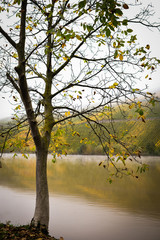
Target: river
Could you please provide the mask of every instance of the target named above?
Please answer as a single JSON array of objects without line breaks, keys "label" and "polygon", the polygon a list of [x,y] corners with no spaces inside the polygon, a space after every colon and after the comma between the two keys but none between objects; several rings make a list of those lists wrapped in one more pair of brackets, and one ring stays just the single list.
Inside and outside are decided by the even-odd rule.
[{"label": "river", "polygon": [[[160,157],[144,157],[141,159],[149,164],[149,170],[145,173],[140,174],[139,178],[127,177],[120,179],[115,179],[111,185],[106,181],[108,174],[107,170],[98,166],[99,162],[104,160],[104,156],[68,156],[60,159],[54,164],[49,160],[48,165],[48,173],[50,196],[50,221],[49,230],[50,234],[57,238],[61,236],[66,240],[154,240],[160,240],[160,234]],[[28,159],[23,158],[20,156],[14,159],[6,153],[2,162],[3,167],[0,170],[0,222],[11,221],[12,224],[28,224],[33,216],[35,200],[35,159],[34,155],[30,155]]]}]

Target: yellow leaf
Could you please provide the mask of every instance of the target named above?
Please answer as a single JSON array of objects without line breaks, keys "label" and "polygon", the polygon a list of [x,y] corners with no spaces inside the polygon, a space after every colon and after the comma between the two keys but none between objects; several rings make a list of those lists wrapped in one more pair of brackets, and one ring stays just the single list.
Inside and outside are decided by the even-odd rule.
[{"label": "yellow leaf", "polygon": [[80,138],[80,135],[77,131],[76,133],[78,137],[79,136]]},{"label": "yellow leaf", "polygon": [[129,107],[131,110],[134,106],[135,108],[135,103],[131,103],[133,104],[129,105]]},{"label": "yellow leaf", "polygon": [[110,153],[114,153],[114,150],[113,147],[110,151]]},{"label": "yellow leaf", "polygon": [[111,89],[112,89],[116,87],[117,85],[118,87],[118,83],[116,82],[112,85],[108,87]]},{"label": "yellow leaf", "polygon": [[146,75],[145,78],[148,78],[148,75]]},{"label": "yellow leaf", "polygon": [[146,46],[147,51],[148,50],[150,49],[150,45],[148,43]]},{"label": "yellow leaf", "polygon": [[83,39],[78,35],[76,35],[76,38],[81,41]]},{"label": "yellow leaf", "polygon": [[16,110],[20,110],[21,108],[21,106],[19,105],[14,109]]},{"label": "yellow leaf", "polygon": [[15,28],[16,29],[20,29],[20,25],[16,25]]},{"label": "yellow leaf", "polygon": [[113,47],[116,48],[116,42],[113,42]]},{"label": "yellow leaf", "polygon": [[121,54],[120,53],[119,58],[122,62],[123,58],[123,55]]},{"label": "yellow leaf", "polygon": [[25,28],[31,31],[34,29],[29,25]]},{"label": "yellow leaf", "polygon": [[118,86],[118,83],[116,82],[112,85],[114,86]]},{"label": "yellow leaf", "polygon": [[64,42],[62,45],[62,47],[63,49],[66,45]]},{"label": "yellow leaf", "polygon": [[122,16],[122,14],[116,13],[115,15],[119,17],[120,16]]},{"label": "yellow leaf", "polygon": [[[114,164],[111,162],[108,164],[113,167],[114,167]],[[110,157],[114,155],[110,154]]]},{"label": "yellow leaf", "polygon": [[[109,134],[112,139],[115,137],[113,136],[115,135]],[[110,152],[112,153],[113,152],[113,148],[111,148]]]},{"label": "yellow leaf", "polygon": [[66,112],[65,111],[65,115],[66,117],[70,115],[70,111]]},{"label": "yellow leaf", "polygon": [[143,121],[145,124],[146,120],[145,122],[145,116],[141,116],[142,123]]},{"label": "yellow leaf", "polygon": [[160,140],[158,140],[158,142],[154,145],[157,147],[159,147],[160,145]]},{"label": "yellow leaf", "polygon": [[19,57],[18,56],[18,54],[17,53],[13,53],[12,57],[13,56],[15,58]]},{"label": "yellow leaf", "polygon": [[63,60],[67,61],[68,58],[67,57],[63,57]]},{"label": "yellow leaf", "polygon": [[141,107],[141,102],[139,101],[138,100],[137,104],[140,109]]},{"label": "yellow leaf", "polygon": [[75,136],[76,135],[80,137],[80,134],[78,132],[74,131],[72,134],[72,136]]},{"label": "yellow leaf", "polygon": [[112,86],[109,86],[109,89],[113,89],[114,88],[113,84]]}]

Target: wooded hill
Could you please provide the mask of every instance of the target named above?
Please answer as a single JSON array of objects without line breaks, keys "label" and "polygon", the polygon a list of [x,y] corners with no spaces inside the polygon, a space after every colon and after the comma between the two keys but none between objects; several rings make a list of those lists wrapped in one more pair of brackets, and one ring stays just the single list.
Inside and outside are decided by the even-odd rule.
[{"label": "wooded hill", "polygon": [[[140,116],[135,107],[125,105],[120,109],[116,107],[111,112],[110,109],[106,109],[103,113],[97,115],[97,120],[103,123],[110,130],[109,142],[103,141],[106,151],[115,154],[119,152],[123,151],[122,147],[114,142],[113,135],[118,139],[120,139],[130,150],[136,154],[139,152],[143,155],[160,155],[160,104],[158,101],[155,106],[149,109],[145,109],[142,115],[144,117],[138,117]],[[87,122],[82,122],[78,119],[75,119],[73,123],[69,121],[63,126],[59,125],[52,134],[52,137],[50,150],[54,158],[58,154],[104,154],[101,144],[96,136]],[[23,152],[21,153],[34,152],[35,150],[34,145],[31,139],[30,133],[27,127],[21,128],[17,127],[16,131],[12,131],[14,137],[10,137],[6,143],[4,152]],[[2,131],[7,124],[13,125],[13,122],[8,122],[4,121],[0,123]],[[4,137],[3,136],[0,138],[1,150],[3,147]],[[114,125],[109,121],[112,113]],[[95,124],[92,124],[93,129]],[[98,134],[101,134],[100,130]]]},{"label": "wooded hill", "polygon": [[[128,110],[124,106],[124,112],[125,116],[122,116],[119,110],[115,109],[114,116],[114,129],[112,128],[112,124],[106,119],[101,120],[106,122],[105,124],[112,134],[116,134],[117,138],[124,142],[129,149],[136,154],[139,152],[143,155],[160,155],[160,103],[158,103],[151,109],[147,109],[144,114],[144,118],[138,118],[138,115],[135,109]],[[93,134],[90,128],[87,128],[85,123],[83,124],[75,124],[75,130],[81,135],[71,136],[70,137],[68,129],[66,136],[67,142],[70,143],[71,147],[69,150],[69,153],[74,154],[76,153],[81,154],[103,154],[103,151],[101,145],[98,141],[97,137]],[[114,142],[111,136],[111,140],[110,144],[106,145],[106,149],[111,151],[116,154],[119,151],[123,151],[122,147]]]}]

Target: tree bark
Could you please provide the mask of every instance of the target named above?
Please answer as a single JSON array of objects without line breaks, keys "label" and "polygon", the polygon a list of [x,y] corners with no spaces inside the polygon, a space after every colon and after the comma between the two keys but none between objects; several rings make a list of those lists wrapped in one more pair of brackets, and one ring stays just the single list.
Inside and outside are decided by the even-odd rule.
[{"label": "tree bark", "polygon": [[32,224],[37,227],[42,227],[48,230],[49,218],[49,194],[48,190],[47,173],[47,159],[48,151],[46,151],[45,147],[42,147],[41,145],[41,149],[38,149],[36,155],[36,203],[34,216],[31,223]]}]

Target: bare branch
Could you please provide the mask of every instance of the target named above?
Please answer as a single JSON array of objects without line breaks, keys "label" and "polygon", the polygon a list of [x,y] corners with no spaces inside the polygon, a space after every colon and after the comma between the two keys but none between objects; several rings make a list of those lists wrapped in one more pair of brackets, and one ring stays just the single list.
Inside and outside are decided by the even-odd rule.
[{"label": "bare branch", "polygon": [[86,41],[89,37],[99,29],[103,26],[101,25],[99,26],[95,29],[87,34],[87,35],[81,43],[73,50],[71,54],[65,62],[65,63],[61,65],[58,69],[54,71],[52,77],[56,76],[60,71],[66,67],[73,57],[75,57],[76,52],[77,52]]},{"label": "bare branch", "polygon": [[160,24],[156,24],[146,23],[142,21],[138,20],[139,21],[135,20],[128,20],[129,23],[140,24],[146,27],[151,28],[155,28],[160,30],[159,27],[160,29]]},{"label": "bare branch", "polygon": [[8,33],[3,30],[1,26],[0,27],[0,32],[7,40],[17,51],[17,46],[16,42],[12,39],[11,38],[8,34]]},{"label": "bare branch", "polygon": [[6,77],[7,75],[7,78],[11,83],[15,89],[16,89],[19,94],[20,94],[20,88],[19,87],[9,73],[7,71]]}]

